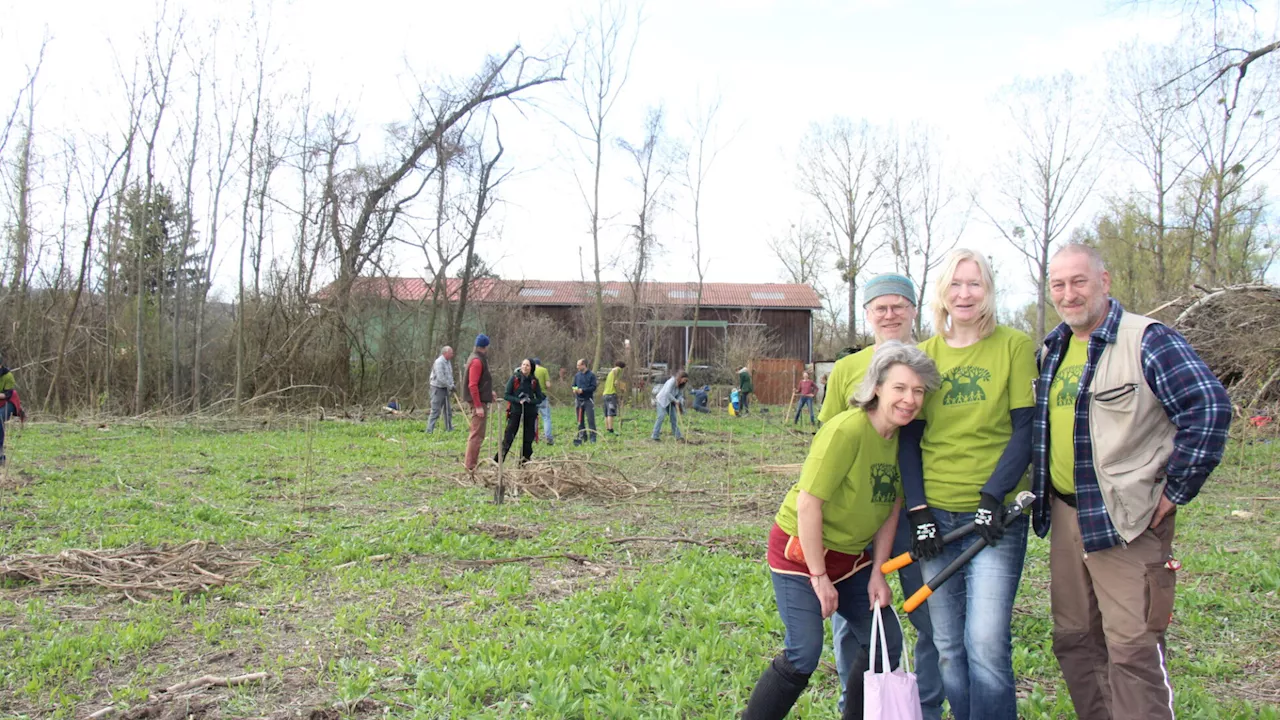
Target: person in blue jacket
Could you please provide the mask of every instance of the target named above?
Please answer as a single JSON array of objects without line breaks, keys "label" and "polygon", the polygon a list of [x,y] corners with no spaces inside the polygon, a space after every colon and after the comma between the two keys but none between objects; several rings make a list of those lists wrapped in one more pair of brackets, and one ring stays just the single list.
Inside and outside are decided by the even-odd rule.
[{"label": "person in blue jacket", "polygon": [[594,406],[594,393],[597,388],[597,379],[584,358],[577,361],[577,372],[574,377],[573,388],[578,424],[578,433],[573,444],[577,446],[588,440],[594,443],[597,439],[597,433]]}]

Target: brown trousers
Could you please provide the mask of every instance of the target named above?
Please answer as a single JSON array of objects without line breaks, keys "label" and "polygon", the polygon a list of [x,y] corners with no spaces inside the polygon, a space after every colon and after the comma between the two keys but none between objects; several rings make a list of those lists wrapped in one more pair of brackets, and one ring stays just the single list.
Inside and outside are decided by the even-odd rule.
[{"label": "brown trousers", "polygon": [[470,417],[470,423],[464,462],[465,469],[469,472],[474,471],[478,463],[479,455],[485,436],[489,407],[486,403],[484,407],[486,412],[483,417],[473,412]]},{"label": "brown trousers", "polygon": [[1156,529],[1149,529],[1126,546],[1116,546],[1100,552],[1084,553],[1076,510],[1056,498],[1052,507],[1050,570],[1051,574],[1051,604],[1054,623],[1053,648],[1065,678],[1076,712],[1081,720],[1139,720],[1173,718],[1173,693],[1165,650],[1165,634],[1174,606],[1175,572],[1165,564],[1172,559],[1171,545],[1175,528],[1175,513],[1170,513]]}]

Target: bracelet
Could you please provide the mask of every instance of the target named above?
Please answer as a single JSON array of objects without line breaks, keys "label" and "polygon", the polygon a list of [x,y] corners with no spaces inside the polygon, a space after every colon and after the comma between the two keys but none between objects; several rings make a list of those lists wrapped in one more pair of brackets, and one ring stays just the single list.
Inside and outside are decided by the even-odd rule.
[{"label": "bracelet", "polygon": [[826,577],[828,576],[826,572],[816,575],[810,575],[811,582],[820,578]]}]

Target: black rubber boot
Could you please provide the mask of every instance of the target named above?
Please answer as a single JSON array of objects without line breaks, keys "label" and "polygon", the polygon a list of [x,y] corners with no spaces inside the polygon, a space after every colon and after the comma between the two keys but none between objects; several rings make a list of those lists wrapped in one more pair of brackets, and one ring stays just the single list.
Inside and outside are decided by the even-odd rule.
[{"label": "black rubber boot", "polygon": [[847,685],[845,689],[845,706],[841,716],[842,720],[863,720],[864,714],[864,674],[869,668],[867,648],[861,648],[850,669]]},{"label": "black rubber boot", "polygon": [[779,654],[760,677],[751,695],[746,709],[742,716],[742,720],[781,720],[786,717],[796,701],[808,685],[811,674],[799,673],[783,654]]}]

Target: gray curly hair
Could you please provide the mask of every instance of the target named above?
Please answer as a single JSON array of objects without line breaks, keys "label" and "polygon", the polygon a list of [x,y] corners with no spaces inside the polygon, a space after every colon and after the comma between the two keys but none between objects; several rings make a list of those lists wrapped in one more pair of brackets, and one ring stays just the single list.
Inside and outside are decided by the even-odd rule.
[{"label": "gray curly hair", "polygon": [[928,392],[936,391],[941,386],[941,379],[935,363],[927,354],[915,346],[896,341],[888,341],[876,348],[873,358],[861,384],[849,400],[851,406],[858,407],[868,412],[874,410],[878,404],[878,395],[875,390],[884,382],[889,370],[896,365],[905,365],[919,376]]}]

